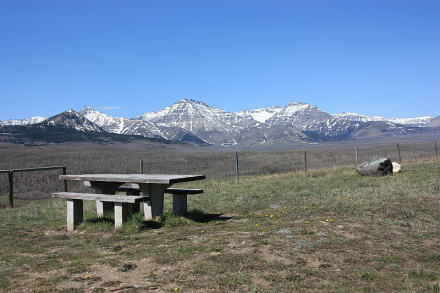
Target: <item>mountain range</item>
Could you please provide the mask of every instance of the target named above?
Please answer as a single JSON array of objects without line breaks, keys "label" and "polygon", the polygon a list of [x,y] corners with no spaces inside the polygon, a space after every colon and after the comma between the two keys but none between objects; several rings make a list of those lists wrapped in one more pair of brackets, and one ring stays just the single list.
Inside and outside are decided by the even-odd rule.
[{"label": "mountain range", "polygon": [[185,99],[177,102],[170,106],[155,112],[149,112],[133,118],[113,117],[105,114],[86,106],[79,113],[69,110],[49,118],[39,117],[34,117],[22,120],[0,121],[2,135],[10,133],[12,126],[31,127],[46,127],[50,125],[85,133],[89,132],[119,134],[205,145],[229,147],[268,147],[285,146],[307,142],[353,140],[379,140],[403,137],[408,138],[415,138],[421,136],[436,138],[440,137],[440,118],[424,117],[403,119],[376,117],[367,116],[354,113],[329,114],[315,106],[304,103],[294,102],[290,103],[285,107],[276,106],[243,111],[234,113],[211,107],[204,103],[199,101]]}]

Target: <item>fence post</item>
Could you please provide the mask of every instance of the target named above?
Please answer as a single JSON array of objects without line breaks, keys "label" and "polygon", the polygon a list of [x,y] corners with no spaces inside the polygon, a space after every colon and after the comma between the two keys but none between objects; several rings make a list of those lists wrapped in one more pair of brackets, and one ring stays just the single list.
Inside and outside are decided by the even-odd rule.
[{"label": "fence post", "polygon": [[141,158],[140,163],[140,174],[143,174],[143,161]]},{"label": "fence post", "polygon": [[399,163],[401,164],[402,163],[401,159],[401,155],[399,143],[397,143],[397,147],[399,159]]},{"label": "fence post", "polygon": [[436,159],[438,162],[438,154],[437,143],[435,140],[435,149]]},{"label": "fence post", "polygon": [[306,149],[304,152],[304,166],[305,172],[307,175],[307,158]]},{"label": "fence post", "polygon": [[238,157],[238,153],[236,150],[235,154],[236,160],[236,181],[239,182],[239,164]]},{"label": "fence post", "polygon": [[[67,192],[67,181],[68,180],[64,179],[64,191]],[[66,175],[66,167],[63,167],[62,171],[63,175]]]},{"label": "fence post", "polygon": [[8,173],[9,189],[9,207],[12,208],[13,208],[13,171],[11,170],[10,169]]},{"label": "fence post", "polygon": [[356,163],[356,167],[358,164],[358,146],[355,146],[355,153]]}]

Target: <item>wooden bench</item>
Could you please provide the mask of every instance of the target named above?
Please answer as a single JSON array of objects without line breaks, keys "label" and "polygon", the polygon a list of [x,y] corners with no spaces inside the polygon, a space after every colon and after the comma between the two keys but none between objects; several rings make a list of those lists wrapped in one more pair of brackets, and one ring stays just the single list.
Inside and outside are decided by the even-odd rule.
[{"label": "wooden bench", "polygon": [[101,194],[80,193],[66,192],[61,192],[57,193],[53,193],[52,197],[67,198],[67,227],[68,231],[73,231],[76,226],[83,222],[83,200],[91,200],[114,203],[115,219],[115,227],[119,227],[131,217],[132,211],[132,205],[143,201],[144,197],[139,195],[123,196],[119,195]]},{"label": "wooden bench", "polygon": [[164,191],[164,193],[174,194],[173,195],[173,213],[180,216],[183,216],[187,214],[187,195],[190,194],[199,194],[204,192],[203,189],[183,189],[173,188],[169,188]]},{"label": "wooden bench", "polygon": [[[187,189],[171,188],[167,188],[163,193],[173,194],[173,213],[180,216],[183,216],[187,214],[187,194],[200,194],[204,192],[203,189]],[[116,188],[116,192],[124,192],[128,195],[139,195],[140,191],[136,189],[129,187],[120,187]],[[133,208],[133,213],[139,212],[139,205],[134,203]],[[147,201],[149,200],[147,196],[144,200]]]}]

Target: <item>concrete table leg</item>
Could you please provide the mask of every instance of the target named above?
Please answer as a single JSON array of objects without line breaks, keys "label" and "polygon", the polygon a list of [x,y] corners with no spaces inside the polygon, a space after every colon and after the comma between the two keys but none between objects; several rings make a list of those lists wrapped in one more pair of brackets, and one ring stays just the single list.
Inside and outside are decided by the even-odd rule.
[{"label": "concrete table leg", "polygon": [[151,220],[153,219],[152,214],[151,201],[148,199],[144,199],[143,205],[144,211],[144,216],[145,220]]},{"label": "concrete table leg", "polygon": [[163,214],[164,198],[164,192],[171,184],[159,184],[139,183],[141,184],[136,183],[132,183],[132,188],[138,189],[142,191],[144,196],[149,198],[149,200],[144,200],[144,212],[145,220],[151,220],[158,216],[160,216]]}]

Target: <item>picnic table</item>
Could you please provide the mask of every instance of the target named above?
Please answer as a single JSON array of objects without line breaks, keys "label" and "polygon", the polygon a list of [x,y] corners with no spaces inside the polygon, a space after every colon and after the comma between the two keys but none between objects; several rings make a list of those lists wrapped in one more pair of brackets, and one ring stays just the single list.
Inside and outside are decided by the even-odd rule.
[{"label": "picnic table", "polygon": [[[174,194],[174,210],[181,214],[183,213],[182,208],[186,209],[186,194],[193,194],[204,192],[200,189],[193,190],[191,189],[169,189],[170,186],[176,183],[186,182],[206,179],[206,175],[186,175],[164,174],[83,174],[81,175],[60,175],[59,179],[66,180],[76,180],[83,181],[85,186],[91,187],[95,190],[95,194],[63,192],[53,194],[54,197],[61,197],[67,199],[67,226],[69,231],[73,230],[76,225],[82,222],[82,200],[96,200],[98,216],[103,216],[104,212],[114,208],[115,212],[115,226],[120,226],[127,218],[131,216],[131,206],[142,201],[144,205],[144,216],[147,221],[163,214],[164,198],[164,193],[170,193]],[[124,187],[128,194],[133,194],[128,196],[115,195],[116,192],[125,189],[120,186],[126,184],[131,185],[131,187]]]}]

